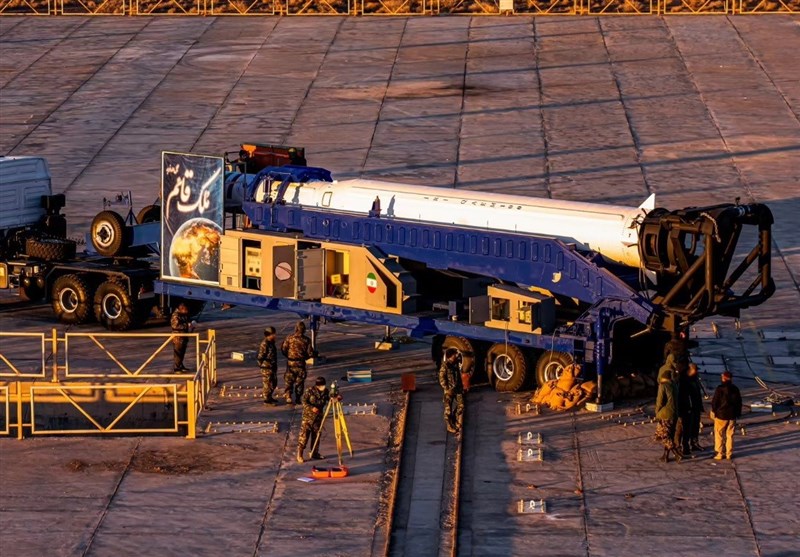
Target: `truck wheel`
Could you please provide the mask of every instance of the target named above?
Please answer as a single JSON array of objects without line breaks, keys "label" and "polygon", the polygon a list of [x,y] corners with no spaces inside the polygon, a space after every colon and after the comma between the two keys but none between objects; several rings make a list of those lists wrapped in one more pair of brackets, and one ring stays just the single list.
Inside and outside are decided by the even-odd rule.
[{"label": "truck wheel", "polygon": [[71,240],[52,238],[39,239],[27,238],[25,245],[25,252],[29,257],[46,261],[52,261],[73,259],[76,254],[76,243]]},{"label": "truck wheel", "polygon": [[126,286],[117,280],[109,279],[98,287],[94,297],[94,313],[97,321],[107,329],[113,331],[124,331],[134,325],[134,306]]},{"label": "truck wheel", "polygon": [[442,357],[450,349],[454,349],[458,351],[460,356],[460,366],[461,372],[470,374],[474,371],[475,365],[475,351],[471,341],[463,337],[447,336],[444,340],[441,350]]},{"label": "truck wheel", "polygon": [[539,357],[536,368],[536,375],[537,383],[540,387],[549,381],[558,379],[562,375],[564,368],[572,364],[574,360],[571,354],[563,352],[553,351],[546,351]]},{"label": "truck wheel", "polygon": [[528,375],[528,362],[522,349],[515,345],[509,345],[501,343],[492,345],[487,354],[486,363],[486,370],[491,382],[498,392],[509,391],[515,392],[522,389],[526,382]]},{"label": "truck wheel", "polygon": [[97,252],[101,255],[108,257],[113,257],[122,255],[128,246],[127,230],[124,219],[117,213],[113,211],[102,211],[93,218],[90,231],[92,244]]},{"label": "truck wheel", "polygon": [[161,218],[161,207],[157,205],[148,205],[143,208],[138,212],[136,220],[140,224],[152,222],[160,222]]},{"label": "truck wheel", "polygon": [[55,315],[59,322],[67,324],[80,324],[88,322],[92,316],[91,297],[91,290],[89,284],[80,275],[69,274],[56,278],[51,293],[52,305]]}]

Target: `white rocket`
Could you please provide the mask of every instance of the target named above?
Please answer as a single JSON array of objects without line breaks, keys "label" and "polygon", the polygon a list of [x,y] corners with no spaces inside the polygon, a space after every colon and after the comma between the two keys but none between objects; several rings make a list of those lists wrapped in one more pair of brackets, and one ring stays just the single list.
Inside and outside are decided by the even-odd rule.
[{"label": "white rocket", "polygon": [[[285,203],[337,211],[368,213],[377,197],[380,204],[382,218],[393,218],[455,225],[474,228],[504,230],[556,238],[569,243],[575,243],[578,249],[598,252],[607,260],[633,267],[640,267],[638,222],[654,208],[655,195],[651,195],[638,207],[579,202],[405,184],[364,179],[354,179],[334,182],[317,181],[290,184],[284,196]],[[255,188],[254,201],[265,202],[276,194],[278,184],[274,182],[270,185],[264,181]]]}]

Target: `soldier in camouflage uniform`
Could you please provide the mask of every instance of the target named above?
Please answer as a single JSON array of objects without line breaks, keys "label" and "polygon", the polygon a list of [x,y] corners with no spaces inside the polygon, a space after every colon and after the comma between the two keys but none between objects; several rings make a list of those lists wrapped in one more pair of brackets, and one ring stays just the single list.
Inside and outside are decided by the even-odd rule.
[{"label": "soldier in camouflage uniform", "polygon": [[458,364],[459,355],[457,351],[452,349],[447,351],[445,357],[440,367],[438,375],[439,382],[443,390],[444,416],[446,425],[449,432],[457,434],[460,430],[463,422],[464,402],[462,381],[460,368]]},{"label": "soldier in camouflage uniform", "polygon": [[297,462],[304,463],[303,453],[309,442],[313,451],[309,457],[313,459],[320,459],[324,458],[319,452],[319,447],[317,442],[325,408],[330,399],[330,394],[326,386],[326,381],[324,377],[318,377],[313,386],[308,387],[302,397],[303,409],[300,434],[298,439]]},{"label": "soldier in camouflage uniform", "polygon": [[286,338],[282,344],[281,349],[282,354],[287,358],[287,365],[284,377],[285,383],[284,397],[287,403],[292,403],[292,397],[294,393],[294,404],[301,404],[306,374],[306,360],[313,356],[310,339],[305,334],[305,325],[301,320],[296,326],[294,333]]},{"label": "soldier in camouflage uniform", "polygon": [[[190,318],[188,308],[185,303],[180,303],[178,307],[171,315],[170,323],[173,334],[189,333],[194,331],[194,323],[190,322]],[[182,336],[174,336],[172,340],[173,344],[173,372],[182,372],[189,371],[184,365],[183,361],[186,352],[189,338]]]},{"label": "soldier in camouflage uniform", "polygon": [[274,404],[277,402],[272,395],[277,385],[277,349],[275,344],[276,332],[275,327],[267,327],[264,331],[264,338],[260,344],[257,356],[257,361],[261,371],[263,387],[263,400],[264,404]]}]

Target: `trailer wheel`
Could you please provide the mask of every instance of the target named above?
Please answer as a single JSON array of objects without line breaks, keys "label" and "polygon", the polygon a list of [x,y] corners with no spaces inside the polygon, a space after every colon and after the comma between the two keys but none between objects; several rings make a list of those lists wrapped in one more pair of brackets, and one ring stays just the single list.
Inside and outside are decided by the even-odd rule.
[{"label": "trailer wheel", "polygon": [[536,377],[538,386],[541,386],[550,381],[558,379],[562,375],[564,368],[574,363],[572,355],[568,353],[555,351],[546,351],[540,357],[537,363],[536,370]]},{"label": "trailer wheel", "polygon": [[51,261],[73,259],[76,254],[76,243],[71,240],[52,238],[39,239],[27,238],[25,245],[25,252],[29,257],[46,261]]},{"label": "trailer wheel", "polygon": [[97,321],[110,331],[125,331],[135,324],[135,319],[133,302],[126,286],[116,279],[109,279],[98,287],[94,297],[94,313]]},{"label": "trailer wheel", "polygon": [[92,316],[91,299],[92,295],[90,286],[86,280],[77,274],[68,274],[57,278],[54,282],[51,293],[52,307],[58,321],[67,324],[80,324],[88,322]]},{"label": "trailer wheel", "polygon": [[113,211],[102,211],[95,216],[91,225],[91,238],[92,244],[97,252],[101,255],[108,257],[113,257],[122,255],[128,246],[127,229],[124,219],[117,213]]},{"label": "trailer wheel", "polygon": [[458,351],[460,358],[460,369],[462,373],[472,374],[475,367],[475,351],[471,341],[463,337],[446,336],[441,348],[442,359],[447,351],[451,349]]},{"label": "trailer wheel", "polygon": [[487,354],[486,363],[486,370],[491,382],[498,392],[509,391],[515,392],[521,390],[525,384],[528,376],[528,362],[522,349],[515,345],[499,343],[492,345]]},{"label": "trailer wheel", "polygon": [[148,205],[143,208],[138,212],[136,220],[140,224],[152,222],[160,222],[161,218],[161,207],[158,205]]}]

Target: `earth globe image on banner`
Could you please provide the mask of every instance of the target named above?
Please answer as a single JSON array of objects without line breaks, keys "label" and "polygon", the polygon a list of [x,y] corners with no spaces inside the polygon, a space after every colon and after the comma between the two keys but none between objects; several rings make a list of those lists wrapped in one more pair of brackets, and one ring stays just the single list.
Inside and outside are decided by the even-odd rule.
[{"label": "earth globe image on banner", "polygon": [[171,242],[169,256],[170,276],[210,282],[218,282],[220,243],[222,230],[219,225],[206,218],[193,218],[182,224],[176,232]]}]

